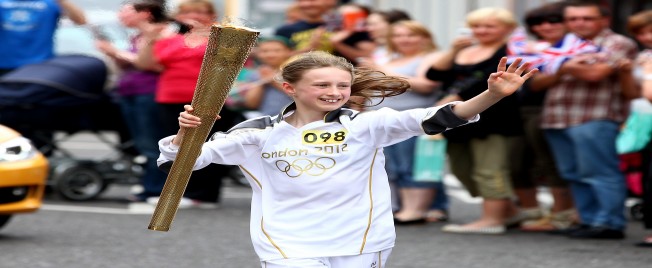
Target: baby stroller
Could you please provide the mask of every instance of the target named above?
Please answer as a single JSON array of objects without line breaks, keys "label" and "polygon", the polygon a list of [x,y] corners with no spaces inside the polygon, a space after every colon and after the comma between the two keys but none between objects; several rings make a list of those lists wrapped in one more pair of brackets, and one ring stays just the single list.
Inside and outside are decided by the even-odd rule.
[{"label": "baby stroller", "polygon": [[620,157],[620,166],[625,176],[628,188],[630,214],[633,219],[639,220],[643,219],[643,178],[644,170],[648,168],[651,160],[647,157],[652,149],[652,106],[646,99],[640,98],[631,101],[630,108],[630,113],[616,141],[616,147]]},{"label": "baby stroller", "polygon": [[[0,123],[13,128],[32,140],[39,150],[47,156],[51,166],[48,185],[64,199],[80,201],[96,198],[112,183],[137,183],[142,172],[142,166],[131,159],[137,159],[133,148],[128,140],[127,131],[117,105],[108,93],[104,90],[108,75],[108,68],[102,60],[91,56],[79,55],[66,55],[57,57],[42,63],[25,66],[0,77]],[[58,145],[75,134],[83,131],[91,133],[115,150],[117,157],[96,160],[80,159]],[[116,142],[106,138],[100,131],[117,131],[120,135],[120,141]]]}]

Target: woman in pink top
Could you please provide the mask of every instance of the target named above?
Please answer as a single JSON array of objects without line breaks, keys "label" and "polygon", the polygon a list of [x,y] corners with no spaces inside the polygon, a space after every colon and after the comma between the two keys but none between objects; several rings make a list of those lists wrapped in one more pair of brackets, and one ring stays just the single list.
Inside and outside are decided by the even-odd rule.
[{"label": "woman in pink top", "polygon": [[175,19],[180,22],[189,26],[191,31],[183,34],[177,33],[171,35],[166,32],[167,28],[153,26],[146,29],[145,38],[149,39],[148,46],[138,54],[137,66],[141,68],[161,72],[156,97],[156,101],[164,106],[179,104],[183,105],[191,102],[207,44],[211,26],[215,23],[217,16],[215,9],[212,3],[206,0],[188,0],[180,3]]},{"label": "woman in pink top", "polygon": [[[207,45],[211,27],[218,18],[216,10],[211,0],[184,0],[179,4],[177,12],[174,16],[175,20],[191,28],[187,33],[168,33],[169,27],[153,25],[145,28],[145,38],[149,39],[148,45],[139,51],[136,64],[139,68],[161,72],[157,87],[156,100],[161,117],[163,133],[174,134],[178,129],[178,116],[184,105],[191,103]],[[182,200],[181,207],[204,207],[204,203],[214,203],[218,201],[221,181],[216,174],[227,174],[226,166],[213,165],[193,173],[185,195],[188,199]],[[220,114],[224,122],[216,122],[212,131],[220,130],[225,131],[236,123],[240,118],[238,114],[223,108]]]}]

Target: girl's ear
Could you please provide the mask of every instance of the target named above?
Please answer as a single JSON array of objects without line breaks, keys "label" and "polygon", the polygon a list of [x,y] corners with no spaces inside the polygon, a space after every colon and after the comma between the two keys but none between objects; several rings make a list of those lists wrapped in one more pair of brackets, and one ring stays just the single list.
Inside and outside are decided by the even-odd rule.
[{"label": "girl's ear", "polygon": [[291,84],[287,82],[283,82],[282,87],[284,92],[288,95],[292,97],[294,97],[296,90],[294,88]]}]

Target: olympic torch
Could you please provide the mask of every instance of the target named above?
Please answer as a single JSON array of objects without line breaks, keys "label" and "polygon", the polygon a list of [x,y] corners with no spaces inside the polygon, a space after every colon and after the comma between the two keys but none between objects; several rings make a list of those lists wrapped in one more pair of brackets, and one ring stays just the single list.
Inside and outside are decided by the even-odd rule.
[{"label": "olympic torch", "polygon": [[203,124],[196,128],[187,129],[183,140],[180,145],[179,151],[169,173],[160,197],[153,214],[148,229],[159,231],[168,231],[178,209],[180,201],[187,186],[195,162],[201,151],[202,145],[206,140],[213,125],[216,116],[220,111],[233,84],[259,34],[258,31],[244,27],[212,25],[205,55],[201,67],[196,87],[191,104],[194,109],[193,114],[201,118]]}]

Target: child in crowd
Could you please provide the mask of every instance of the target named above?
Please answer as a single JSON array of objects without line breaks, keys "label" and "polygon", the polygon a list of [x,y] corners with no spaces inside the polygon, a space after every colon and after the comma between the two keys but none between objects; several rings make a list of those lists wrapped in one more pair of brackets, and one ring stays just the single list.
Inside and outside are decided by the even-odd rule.
[{"label": "child in crowd", "polygon": [[[317,51],[297,55],[280,68],[280,77],[283,90],[295,100],[281,114],[251,119],[237,125],[225,133],[217,133],[204,145],[194,167],[199,169],[213,163],[240,166],[252,186],[253,191],[250,227],[252,242],[263,267],[384,267],[394,245],[395,238],[389,186],[384,168],[385,159],[382,148],[418,135],[439,133],[451,128],[479,120],[479,113],[515,91],[537,71],[525,72],[529,63],[517,68],[521,60],[507,67],[505,57],[499,62],[498,70],[488,78],[488,90],[467,101],[449,103],[442,106],[398,111],[387,108],[362,113],[344,107],[354,95],[368,101],[372,98],[395,96],[404,92],[410,87],[406,80],[366,69],[357,69],[343,58]],[[159,165],[163,169],[171,167],[187,129],[196,127],[202,123],[199,117],[192,115],[193,109],[189,104],[179,116],[179,133],[159,141],[160,150]]]}]

